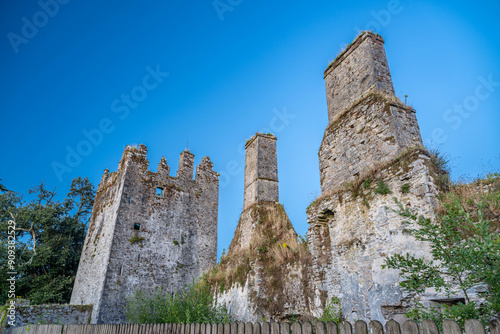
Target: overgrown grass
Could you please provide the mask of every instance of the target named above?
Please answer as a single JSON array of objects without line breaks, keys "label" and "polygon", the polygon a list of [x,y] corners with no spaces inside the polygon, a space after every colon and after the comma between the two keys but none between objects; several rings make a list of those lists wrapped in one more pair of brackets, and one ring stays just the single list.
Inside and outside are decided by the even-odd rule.
[{"label": "overgrown grass", "polygon": [[430,156],[430,160],[431,164],[437,172],[434,176],[435,181],[440,190],[445,191],[449,191],[451,184],[451,180],[449,175],[451,171],[451,167],[450,162],[451,160],[448,155],[441,152],[437,149],[428,149]]},{"label": "overgrown grass", "polygon": [[[291,267],[310,262],[310,255],[307,245],[307,240],[303,238],[299,241],[298,237],[289,220],[282,205],[274,202],[258,203],[243,212],[227,255],[221,258],[220,263],[207,276],[208,281],[215,291],[221,292],[238,284],[243,287],[248,276],[257,266],[263,278],[260,287],[260,293],[249,296],[258,307],[267,311],[272,316],[283,314],[284,306],[290,297],[284,293],[283,288]],[[253,228],[251,240],[242,240],[242,229],[244,224],[251,224]],[[295,268],[307,267],[302,265]],[[306,274],[301,278],[306,279]]]},{"label": "overgrown grass", "polygon": [[344,320],[344,318],[342,314],[341,306],[339,298],[333,296],[329,303],[325,308],[322,315],[318,317],[317,321],[321,321],[325,323],[332,321],[338,324]]},{"label": "overgrown grass", "polygon": [[[441,194],[440,199],[442,206],[438,209],[438,213],[443,213],[447,205],[457,202],[467,211],[473,221],[477,221],[480,216],[489,221],[492,233],[500,233],[500,177],[499,173],[492,173],[483,178],[476,179],[471,182],[459,181],[449,186],[449,191]],[[467,233],[467,228],[464,226],[464,233]]]},{"label": "overgrown grass", "polygon": [[203,277],[195,283],[195,281],[177,293],[170,294],[158,288],[152,292],[143,291],[139,290],[127,300],[127,318],[130,323],[226,323],[231,322],[231,318],[227,311],[224,307],[216,307],[217,301],[205,279]]}]

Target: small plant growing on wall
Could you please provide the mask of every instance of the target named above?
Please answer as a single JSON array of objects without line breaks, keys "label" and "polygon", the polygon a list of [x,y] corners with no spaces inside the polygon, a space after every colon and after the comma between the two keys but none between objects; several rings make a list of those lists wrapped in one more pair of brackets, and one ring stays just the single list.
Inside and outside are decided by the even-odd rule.
[{"label": "small plant growing on wall", "polygon": [[408,193],[409,193],[410,189],[410,184],[408,183],[406,183],[402,185],[401,188],[401,192],[405,194]]},{"label": "small plant growing on wall", "polygon": [[338,324],[344,320],[342,313],[340,301],[338,297],[332,297],[329,303],[325,308],[322,315],[316,320],[321,321],[325,323],[332,321],[337,323]]},{"label": "small plant growing on wall", "polygon": [[391,194],[392,192],[389,188],[387,184],[382,180],[379,180],[377,183],[377,187],[373,190],[378,194],[384,195],[387,194]]},{"label": "small plant growing on wall", "polygon": [[132,244],[138,243],[142,243],[144,239],[144,237],[140,237],[138,234],[138,232],[136,232],[133,237],[129,239],[129,242]]},{"label": "small plant growing on wall", "polygon": [[364,189],[368,189],[370,188],[373,181],[373,178],[370,177],[362,182],[364,183],[362,184]]}]

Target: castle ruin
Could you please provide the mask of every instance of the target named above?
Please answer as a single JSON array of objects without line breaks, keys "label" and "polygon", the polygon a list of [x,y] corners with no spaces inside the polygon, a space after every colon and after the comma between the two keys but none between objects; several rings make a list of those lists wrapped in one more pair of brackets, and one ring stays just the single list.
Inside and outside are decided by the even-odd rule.
[{"label": "castle ruin", "polygon": [[[408,232],[405,220],[394,211],[399,208],[395,199],[415,213],[433,218],[438,202],[439,178],[443,172],[430,163],[430,155],[423,147],[415,110],[398,99],[395,95],[382,37],[370,32],[363,32],[329,65],[324,74],[329,120],[318,154],[321,194],[307,209],[308,237],[300,241],[279,199],[276,136],[258,133],[246,143],[243,211],[227,254],[223,255],[219,265],[206,276],[217,292],[219,303],[225,305],[235,318],[242,321],[283,320],[299,317],[306,320],[319,316],[335,297],[340,301],[343,315],[349,320],[403,321],[409,298],[400,288],[400,278],[395,270],[381,269],[385,258],[390,255],[408,253],[418,256],[429,256],[428,244],[416,241]],[[169,175],[170,169],[163,157],[156,173],[148,171],[147,148],[142,145],[138,148],[127,147],[116,173],[105,172],[99,186],[71,300],[72,304],[94,304],[93,323],[124,323],[126,297],[138,289],[150,289],[160,286],[171,293],[216,265],[218,191],[218,176],[207,157],[202,159],[193,181],[194,156],[188,151],[182,152],[176,178]],[[435,292],[429,291],[420,296],[423,303],[439,299]]]},{"label": "castle ruin", "polygon": [[435,179],[440,172],[430,162],[429,153],[424,149],[414,109],[402,103],[395,95],[381,36],[370,32],[364,32],[355,39],[326,70],[324,75],[326,89],[329,121],[319,151],[321,196],[313,202],[307,210],[309,227],[308,234],[309,247],[313,260],[311,283],[315,288],[314,307],[321,309],[333,296],[340,299],[343,313],[348,320],[360,319],[386,321],[390,319],[401,320],[407,309],[407,297],[399,286],[399,277],[395,270],[382,269],[382,264],[388,255],[409,253],[420,256],[429,254],[427,245],[414,239],[406,230],[404,219],[395,212],[398,208],[395,198],[405,206],[427,217],[433,217],[437,202],[438,187]]},{"label": "castle ruin", "polygon": [[[386,257],[398,253],[429,254],[428,245],[415,240],[406,230],[405,220],[394,211],[398,208],[394,198],[417,213],[432,217],[437,204],[438,187],[435,180],[440,172],[431,165],[429,154],[423,147],[414,109],[401,102],[395,95],[382,37],[370,32],[363,32],[328,67],[324,73],[329,121],[319,151],[321,194],[307,209],[309,227],[306,244],[298,242],[296,233],[287,233],[286,220],[278,215],[271,218],[263,200],[278,200],[277,172],[274,175],[274,158],[275,147],[270,137],[259,133],[248,142],[245,166],[245,205],[228,254],[221,259],[227,280],[214,275],[214,284],[226,285],[219,298],[240,321],[256,321],[263,319],[284,320],[298,316],[306,320],[319,316],[332,299],[337,297],[347,320],[378,320],[384,323],[390,319],[402,321],[407,310],[408,298],[400,288],[398,272],[381,268]],[[245,269],[247,273],[236,283],[231,272],[241,267],[240,259],[246,256],[248,265]],[[278,237],[267,240],[258,236],[267,234],[261,225],[265,225]],[[254,251],[241,253],[242,244]],[[436,298],[436,294],[430,291],[425,300]],[[278,283],[281,289],[273,290],[271,286]],[[274,257],[266,257],[270,250]],[[275,266],[281,266],[282,270],[275,270]]]},{"label": "castle ruin", "polygon": [[127,145],[116,172],[105,171],[98,188],[71,299],[71,304],[84,305],[93,303],[92,323],[126,323],[126,299],[137,290],[150,290],[160,287],[169,293],[177,291],[216,264],[219,175],[213,171],[213,164],[208,157],[202,158],[196,169],[196,176],[193,181],[194,155],[187,150],[181,153],[176,177],[170,176],[170,169],[165,158],[161,159],[156,173],[149,171],[146,146],[140,145],[138,149]]}]

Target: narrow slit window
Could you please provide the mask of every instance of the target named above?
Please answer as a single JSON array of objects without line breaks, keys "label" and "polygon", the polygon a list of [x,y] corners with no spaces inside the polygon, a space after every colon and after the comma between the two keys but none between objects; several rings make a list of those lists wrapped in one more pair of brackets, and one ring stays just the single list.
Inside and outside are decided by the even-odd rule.
[{"label": "narrow slit window", "polygon": [[135,230],[140,230],[141,224],[139,223],[134,223],[133,228]]},{"label": "narrow slit window", "polygon": [[164,197],[163,196],[163,188],[159,187],[157,187],[156,190],[156,196]]}]

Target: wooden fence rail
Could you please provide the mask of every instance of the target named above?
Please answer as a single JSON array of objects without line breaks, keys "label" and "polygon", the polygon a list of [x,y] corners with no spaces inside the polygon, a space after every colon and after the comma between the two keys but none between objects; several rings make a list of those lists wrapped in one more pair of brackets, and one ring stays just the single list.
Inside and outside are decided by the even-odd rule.
[{"label": "wooden fence rail", "polygon": [[[368,324],[360,320],[353,325],[346,321],[337,324],[333,322],[324,323],[319,321],[314,324],[309,322],[295,323],[291,324],[286,322],[280,323],[273,322],[255,323],[247,323],[239,322],[228,324],[138,324],[81,325],[30,325],[6,329],[4,334],[439,334],[438,327],[432,320],[423,320],[419,325],[413,321],[407,321],[401,326],[396,322],[391,320],[386,323],[385,328],[379,321],[370,321]],[[465,334],[500,334],[500,320],[493,320],[486,329],[479,320],[466,320],[465,325]],[[443,334],[462,334],[462,328],[454,321],[446,319],[443,323]]]}]

